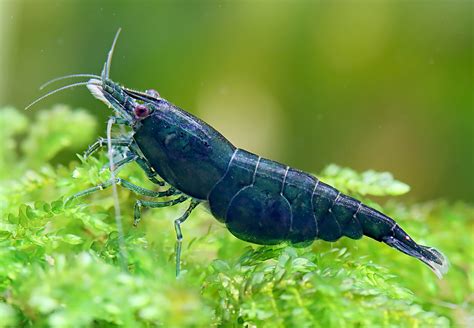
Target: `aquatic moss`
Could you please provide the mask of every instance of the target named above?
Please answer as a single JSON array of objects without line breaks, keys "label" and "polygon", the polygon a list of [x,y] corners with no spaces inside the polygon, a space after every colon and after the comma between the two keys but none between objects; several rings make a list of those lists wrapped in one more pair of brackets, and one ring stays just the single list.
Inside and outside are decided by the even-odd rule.
[{"label": "aquatic moss", "polygon": [[[118,260],[118,244],[111,191],[102,191],[64,206],[64,198],[107,179],[109,175],[103,168],[107,161],[104,154],[85,160],[81,157],[66,164],[57,164],[62,151],[81,151],[93,142],[97,122],[84,111],[59,106],[42,113],[33,121],[13,108],[1,109],[0,125],[3,141],[0,151],[2,156],[0,198],[0,326],[107,327],[115,325],[132,326],[200,327],[217,326],[270,327],[399,327],[443,327],[468,325],[473,316],[473,234],[474,208],[470,204],[439,201],[408,205],[393,200],[379,207],[392,216],[420,243],[439,247],[451,260],[451,269],[441,281],[423,264],[375,241],[366,238],[356,241],[345,239],[332,243],[317,241],[311,247],[295,249],[289,246],[259,247],[238,240],[204,210],[197,209],[184,226],[183,273],[178,281],[174,276],[174,231],[172,222],[184,209],[184,205],[163,209],[145,211],[139,228],[132,228],[133,206],[136,196],[119,187],[119,197],[122,206],[128,262],[128,271],[121,270]],[[322,172],[321,178],[341,189],[359,197],[402,194],[408,191],[408,186],[396,180],[389,174],[370,171],[361,173],[331,165]],[[134,163],[119,174],[136,184],[151,187],[145,176]]]}]

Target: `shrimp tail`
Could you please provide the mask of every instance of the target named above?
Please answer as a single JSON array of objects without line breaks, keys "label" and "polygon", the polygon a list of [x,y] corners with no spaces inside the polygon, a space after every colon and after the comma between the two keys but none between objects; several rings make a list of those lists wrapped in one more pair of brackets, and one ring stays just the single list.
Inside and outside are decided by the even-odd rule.
[{"label": "shrimp tail", "polygon": [[441,252],[434,248],[417,244],[406,232],[397,225],[393,230],[393,235],[386,236],[382,238],[382,242],[406,254],[416,258],[423,262],[441,279],[447,271],[449,267],[449,260]]},{"label": "shrimp tail", "polygon": [[394,220],[382,213],[368,206],[362,205],[357,215],[361,223],[364,235],[386,244],[408,255],[418,259],[423,262],[441,279],[443,275],[447,272],[449,265],[448,259],[441,252],[434,248],[420,245],[413,240]]}]

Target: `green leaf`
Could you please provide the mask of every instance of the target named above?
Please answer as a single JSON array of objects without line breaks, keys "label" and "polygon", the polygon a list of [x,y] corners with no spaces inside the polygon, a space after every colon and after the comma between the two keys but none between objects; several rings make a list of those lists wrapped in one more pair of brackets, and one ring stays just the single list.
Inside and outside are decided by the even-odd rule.
[{"label": "green leaf", "polygon": [[90,114],[83,110],[72,110],[68,107],[63,105],[57,105],[52,110],[39,112],[36,122],[30,128],[28,136],[22,144],[22,150],[24,151],[29,167],[38,167],[43,163],[50,160],[63,149],[68,148],[75,150],[80,150],[87,146],[92,140],[95,132],[97,124]]},{"label": "green leaf", "polygon": [[398,196],[406,193],[411,189],[408,185],[393,178],[392,174],[385,172],[378,172],[371,170],[360,173],[348,168],[343,168],[333,164],[326,167],[321,174],[321,179],[325,182],[336,187],[337,188],[346,193],[353,193],[361,195],[386,196]]}]

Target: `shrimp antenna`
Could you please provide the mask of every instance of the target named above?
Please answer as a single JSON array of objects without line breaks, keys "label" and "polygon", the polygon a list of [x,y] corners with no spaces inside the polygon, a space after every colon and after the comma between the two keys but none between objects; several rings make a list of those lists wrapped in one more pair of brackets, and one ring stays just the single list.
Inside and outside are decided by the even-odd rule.
[{"label": "shrimp antenna", "polygon": [[[127,256],[124,239],[124,235],[122,225],[120,206],[120,204],[118,200],[118,196],[115,175],[114,177],[115,165],[113,159],[112,151],[111,134],[112,126],[115,121],[113,117],[108,121],[107,130],[107,137],[108,153],[110,169],[111,174],[113,183],[112,184],[113,195],[114,199],[115,217],[119,239],[119,249],[120,261],[122,265],[122,269],[127,272]],[[109,78],[110,70],[111,63],[113,54],[117,40],[121,31],[121,28],[119,28],[114,38],[111,48],[108,53],[107,59],[102,70],[101,77],[103,81]]]},{"label": "shrimp antenna", "polygon": [[133,98],[144,101],[159,101],[163,98],[157,98],[146,93],[130,89],[126,88],[122,88],[125,93]]},{"label": "shrimp antenna", "polygon": [[72,74],[68,75],[57,77],[46,82],[38,88],[41,90],[45,88],[47,86],[57,81],[59,81],[65,79],[79,77],[85,77],[96,78],[100,79],[101,77],[97,75],[93,74]]},{"label": "shrimp antenna", "polygon": [[42,100],[54,94],[63,90],[69,89],[74,87],[79,86],[91,84],[96,84],[98,83],[93,83],[90,81],[86,81],[88,82],[80,82],[64,86],[60,88],[54,90],[42,96],[31,103],[27,106],[26,105],[25,110],[29,109],[32,106]]},{"label": "shrimp antenna", "polygon": [[104,68],[102,72],[102,77],[103,79],[107,79],[109,78],[110,70],[111,63],[116,43],[121,31],[121,29],[120,27],[117,31],[112,44],[111,48],[108,53],[107,60],[104,66]]}]

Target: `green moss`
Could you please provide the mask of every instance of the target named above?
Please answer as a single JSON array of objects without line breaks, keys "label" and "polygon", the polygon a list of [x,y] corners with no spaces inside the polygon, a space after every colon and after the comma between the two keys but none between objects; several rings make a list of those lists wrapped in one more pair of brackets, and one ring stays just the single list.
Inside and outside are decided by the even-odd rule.
[{"label": "green moss", "polygon": [[[62,106],[41,113],[36,121],[30,122],[17,110],[3,108],[0,123],[3,138],[0,195],[0,326],[50,326],[55,327],[86,326],[156,326],[176,327],[191,326],[328,327],[377,326],[442,327],[467,325],[473,317],[473,233],[474,211],[473,205],[440,201],[409,205],[393,201],[379,207],[392,216],[420,243],[439,247],[451,260],[451,269],[441,281],[423,264],[375,241],[364,238],[358,241],[343,239],[335,243],[315,242],[311,247],[298,249],[287,246],[259,247],[237,240],[204,210],[198,208],[184,226],[183,274],[177,281],[174,276],[174,231],[172,222],[184,209],[184,205],[163,209],[146,211],[138,228],[132,228],[134,194],[119,188],[128,257],[128,271],[123,273],[118,262],[118,246],[111,192],[107,190],[75,201],[65,208],[63,198],[109,178],[108,172],[100,169],[107,163],[105,156],[73,161],[66,166],[53,164],[63,151],[79,151],[92,142],[96,123],[87,113]],[[410,188],[386,173],[368,172],[360,173],[330,165],[321,175],[324,180],[343,190],[359,197],[403,194]],[[137,166],[132,164],[119,175],[141,186],[151,186]]]}]

